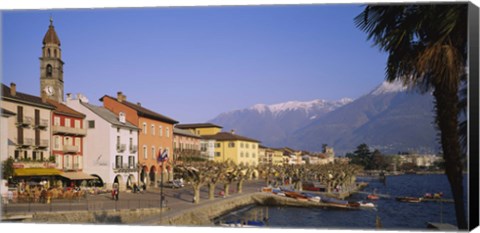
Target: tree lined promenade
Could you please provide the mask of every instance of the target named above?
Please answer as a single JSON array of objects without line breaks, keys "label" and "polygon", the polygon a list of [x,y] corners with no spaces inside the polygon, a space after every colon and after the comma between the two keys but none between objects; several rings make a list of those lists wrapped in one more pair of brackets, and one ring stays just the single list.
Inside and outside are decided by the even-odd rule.
[{"label": "tree lined promenade", "polygon": [[[151,188],[139,193],[125,192],[120,192],[119,200],[114,200],[110,193],[91,195],[74,200],[55,200],[47,204],[41,203],[11,203],[4,205],[3,214],[47,212],[82,211],[92,212],[93,211],[149,209],[162,209],[162,216],[173,216],[183,213],[199,206],[214,205],[223,200],[243,196],[247,196],[253,193],[261,191],[261,187],[272,186],[280,187],[285,185],[298,191],[302,191],[302,181],[315,181],[323,183],[327,187],[326,194],[330,194],[341,189],[348,190],[355,185],[355,174],[360,171],[361,167],[355,165],[341,164],[311,165],[267,166],[251,167],[236,165],[229,162],[224,163],[208,162],[190,162],[177,165],[176,170],[177,174],[183,177],[186,184],[183,188],[163,188],[163,194],[166,199],[166,206],[160,206],[160,188]],[[138,224],[157,224],[160,218],[159,214],[154,214],[144,218]]]}]

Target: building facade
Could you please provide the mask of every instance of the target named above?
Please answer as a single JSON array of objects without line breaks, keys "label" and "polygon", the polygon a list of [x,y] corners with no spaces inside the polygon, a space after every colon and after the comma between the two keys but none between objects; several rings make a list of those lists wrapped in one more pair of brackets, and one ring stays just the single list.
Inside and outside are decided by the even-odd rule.
[{"label": "building facade", "polygon": [[173,128],[174,142],[174,150],[173,157],[174,161],[180,158],[182,159],[195,158],[203,158],[201,154],[200,141],[200,136],[197,135],[188,130]]},{"label": "building facade", "polygon": [[65,104],[59,103],[54,100],[46,100],[49,104],[53,105],[57,108],[52,111],[52,115],[51,122],[53,123],[51,128],[52,136],[51,144],[52,154],[55,158],[56,168],[65,172],[81,172],[83,169],[84,151],[83,140],[87,132],[84,123],[85,115],[68,107]]},{"label": "building facade", "polygon": [[[126,120],[139,128],[138,145],[138,161],[142,169],[140,175],[141,182],[152,186],[160,184],[160,177],[164,177],[164,181],[173,179],[173,167],[174,161],[172,160],[173,154],[173,127],[178,121],[143,107],[140,103],[135,104],[128,101],[126,96],[122,92],[118,92],[116,98],[106,95],[100,99],[103,103],[104,107],[116,114],[123,112],[126,116]],[[157,161],[158,156],[164,151],[169,155],[168,160],[161,162]]]},{"label": "building facade", "polygon": [[214,135],[205,135],[204,137],[208,139],[215,139],[215,152],[214,161],[223,162],[227,161],[231,161],[238,165],[257,166],[259,163],[259,141],[254,139],[235,134],[234,132],[221,132]]},{"label": "building facade", "polygon": [[122,190],[131,189],[134,183],[140,184],[139,176],[140,168],[138,165],[138,128],[126,120],[127,116],[124,112],[116,114],[101,106],[96,106],[88,103],[87,98],[80,95],[75,98],[67,97],[67,105],[86,116],[85,121],[87,132],[84,142],[84,167],[83,171],[96,177],[108,188],[112,188],[114,184]]},{"label": "building facade", "polygon": [[196,135],[200,136],[200,151],[201,157],[209,161],[213,161],[215,156],[215,139],[205,137],[205,136],[214,135],[222,131],[222,127],[211,123],[195,123],[193,124],[177,124],[175,127],[179,129],[187,130]]},{"label": "building facade", "polygon": [[8,131],[7,150],[6,158],[11,157],[15,160],[14,166],[15,170],[14,176],[18,178],[24,177],[47,176],[51,176],[58,175],[60,172],[54,169],[54,164],[49,161],[53,161],[51,157],[51,144],[50,140],[51,122],[51,115],[56,106],[47,103],[46,99],[16,91],[16,84],[12,83],[9,87],[2,83],[2,108],[7,111],[12,112],[16,116],[7,118],[7,127],[1,129]]}]

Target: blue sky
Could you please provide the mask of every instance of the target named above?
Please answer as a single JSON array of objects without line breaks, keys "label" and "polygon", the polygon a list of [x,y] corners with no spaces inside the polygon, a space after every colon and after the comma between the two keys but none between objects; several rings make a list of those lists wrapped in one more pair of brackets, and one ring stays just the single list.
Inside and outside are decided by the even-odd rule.
[{"label": "blue sky", "polygon": [[337,5],[318,4],[314,5],[280,6],[176,7],[70,10],[19,10],[2,12],[2,84],[16,82],[18,91],[38,95],[40,91],[39,59],[43,37],[48,28],[50,15],[53,16],[55,29],[61,41],[64,69],[65,93],[82,93],[88,97],[91,103],[100,105],[99,98],[106,94],[114,96],[121,90],[132,103],[141,102],[143,106],[173,118],[183,123],[205,122],[223,112],[248,107],[258,103],[273,104],[292,100],[303,101],[318,99],[336,100],[344,97],[357,98],[369,92],[383,81],[386,56],[366,40],[366,34],[355,27],[353,19],[364,8],[360,5],[349,4]]}]

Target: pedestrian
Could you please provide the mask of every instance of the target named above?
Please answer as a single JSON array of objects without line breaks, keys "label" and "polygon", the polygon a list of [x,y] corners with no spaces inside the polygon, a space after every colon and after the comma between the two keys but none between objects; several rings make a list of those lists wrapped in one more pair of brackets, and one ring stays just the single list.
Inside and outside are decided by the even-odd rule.
[{"label": "pedestrian", "polygon": [[113,188],[111,193],[112,197],[112,200],[116,200],[115,199],[116,194],[115,196],[115,190],[117,189]]},{"label": "pedestrian", "polygon": [[120,200],[119,199],[119,191],[120,190],[116,189],[115,194],[116,201]]}]

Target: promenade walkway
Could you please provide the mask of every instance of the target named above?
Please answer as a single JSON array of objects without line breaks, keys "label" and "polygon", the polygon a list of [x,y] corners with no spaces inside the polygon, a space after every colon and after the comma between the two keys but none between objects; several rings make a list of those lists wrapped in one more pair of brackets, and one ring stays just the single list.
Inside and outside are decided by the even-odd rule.
[{"label": "promenade walkway", "polygon": [[[160,188],[148,188],[145,192],[141,193],[121,192],[118,201],[112,200],[111,195],[107,193],[95,195],[89,195],[85,198],[78,200],[53,200],[50,204],[36,203],[11,203],[2,205],[2,214],[29,214],[43,212],[86,211],[111,210],[139,209],[150,208],[160,208]],[[160,215],[154,215],[143,218],[137,225],[158,225],[162,219],[172,217],[198,207],[202,207],[208,205],[213,205],[218,202],[225,199],[218,194],[223,190],[223,184],[218,184],[215,193],[215,200],[208,200],[208,186],[202,187],[200,194],[200,204],[193,204],[193,189],[188,185],[182,188],[175,189],[164,187],[163,191],[166,198],[167,204],[165,211]],[[260,180],[245,181],[243,188],[243,193],[239,195],[236,191],[236,185],[232,184],[230,190],[230,196],[225,198],[232,198],[257,192],[264,186],[265,182]]]}]

